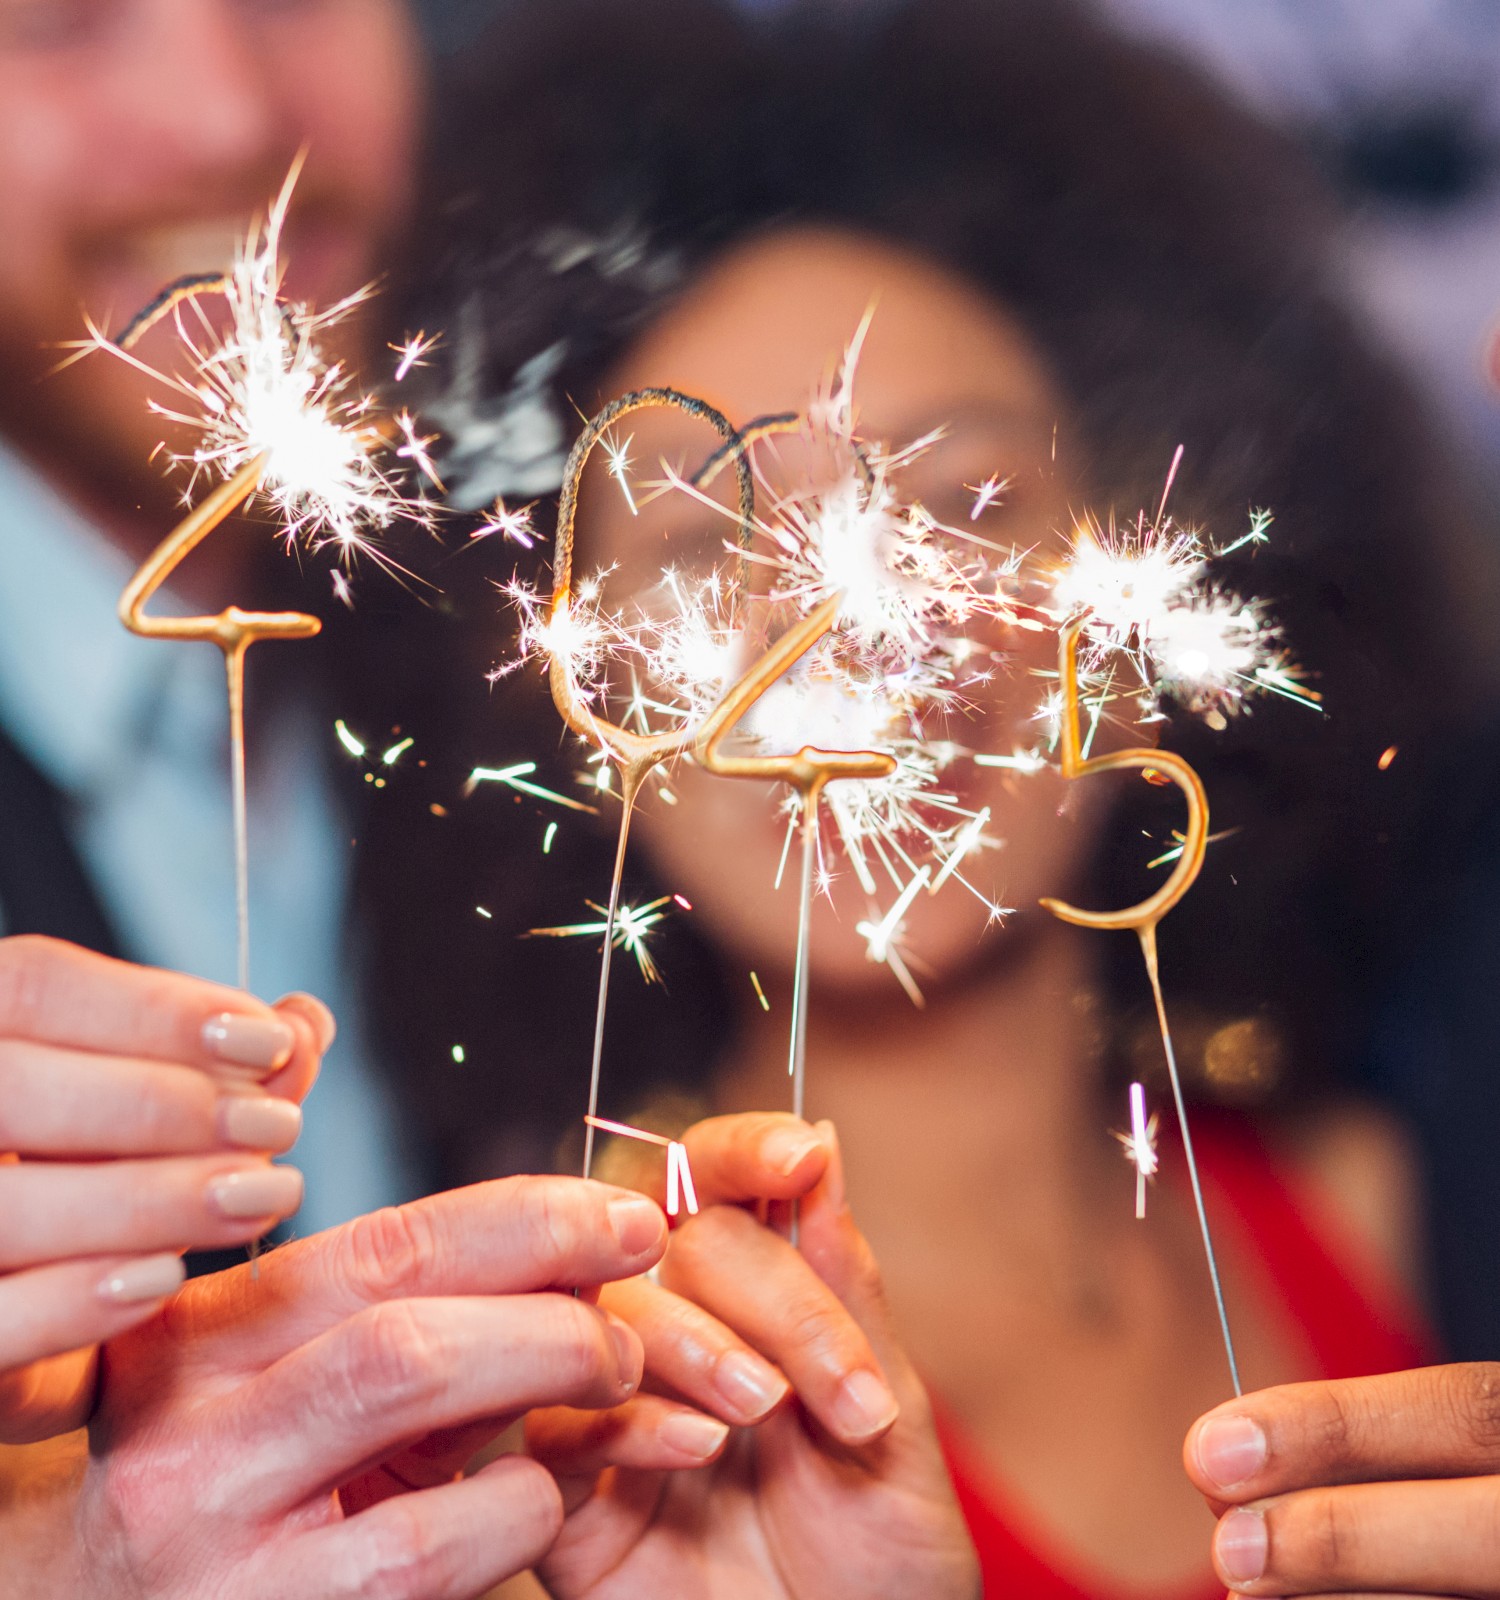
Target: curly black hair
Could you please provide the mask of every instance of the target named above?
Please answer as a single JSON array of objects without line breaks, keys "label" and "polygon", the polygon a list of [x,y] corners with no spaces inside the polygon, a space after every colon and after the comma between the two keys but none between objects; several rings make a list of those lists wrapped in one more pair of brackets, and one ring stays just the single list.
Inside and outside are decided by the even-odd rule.
[{"label": "curly black hair", "polygon": [[[1173,502],[1180,519],[1227,532],[1259,505],[1275,512],[1271,546],[1224,563],[1226,582],[1270,601],[1327,712],[1269,700],[1218,734],[1180,716],[1163,733],[1204,775],[1219,830],[1203,879],[1163,929],[1163,954],[1186,1054],[1200,1065],[1199,1092],[1242,1090],[1258,1074],[1297,1094],[1350,1076],[1406,931],[1425,916],[1406,850],[1451,733],[1490,699],[1490,664],[1469,645],[1493,584],[1466,505],[1410,391],[1341,307],[1329,260],[1333,233],[1318,190],[1289,149],[1175,60],[1122,38],[1070,0],[920,0],[881,8],[796,6],[753,20],[705,0],[554,0],[510,13],[489,47],[471,52],[447,87],[429,161],[429,213],[413,234],[405,318],[466,331],[440,384],[481,408],[513,391],[518,371],[546,352],[546,383],[570,416],[600,404],[604,375],[642,328],[719,252],[761,231],[810,222],[896,239],[975,282],[1024,327],[1062,390],[1079,458],[1073,494],[1099,512],[1153,506],[1176,445],[1186,450]],[[405,908],[374,957],[408,1098],[448,1177],[535,1159],[578,1113],[587,1048],[590,951],[511,942],[527,923],[567,921],[607,877],[606,846],[570,822],[566,849],[541,858],[542,807],[483,795],[433,824],[427,789],[384,807],[379,828],[401,844],[368,852],[379,899]],[[662,950],[670,993],[619,983],[608,1057],[613,1103],[623,1111],[661,1081],[701,1085],[735,1027],[717,960],[680,920]],[[405,673],[411,716],[452,728],[454,760],[558,754],[559,729],[532,683],[483,694],[476,659],[470,709],[421,699],[430,670]],[[1142,828],[1159,838],[1178,820],[1173,800],[1138,784],[1099,854],[1092,903],[1122,903],[1140,891]],[[1105,982],[1118,1059],[1145,1025],[1139,955],[1125,936],[1107,939]],[[475,581],[444,602],[499,653],[505,628],[491,587]],[[468,1065],[458,1081],[413,1020],[420,1011],[466,1042]],[[460,649],[453,627],[430,650]]]}]

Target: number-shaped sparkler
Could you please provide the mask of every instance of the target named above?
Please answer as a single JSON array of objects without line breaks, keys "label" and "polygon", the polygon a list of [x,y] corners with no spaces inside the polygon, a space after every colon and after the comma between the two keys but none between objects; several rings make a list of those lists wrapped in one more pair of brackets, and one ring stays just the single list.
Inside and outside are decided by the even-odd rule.
[{"label": "number-shaped sparkler", "polygon": [[1064,921],[1087,928],[1134,931],[1139,939],[1152,992],[1187,1165],[1235,1395],[1242,1393],[1238,1364],[1224,1300],[1222,1282],[1208,1220],[1160,978],[1156,932],[1159,923],[1193,886],[1203,866],[1208,836],[1208,801],[1201,779],[1188,761],[1174,753],[1143,748],[1124,749],[1092,758],[1082,756],[1078,670],[1078,642],[1089,621],[1086,612],[1069,620],[1060,631],[1059,663],[1064,697],[1060,735],[1060,768],[1065,778],[1074,779],[1112,771],[1133,770],[1162,774],[1182,791],[1188,810],[1181,855],[1169,878],[1151,896],[1134,906],[1111,912],[1086,911],[1054,898],[1043,898],[1041,904]]}]

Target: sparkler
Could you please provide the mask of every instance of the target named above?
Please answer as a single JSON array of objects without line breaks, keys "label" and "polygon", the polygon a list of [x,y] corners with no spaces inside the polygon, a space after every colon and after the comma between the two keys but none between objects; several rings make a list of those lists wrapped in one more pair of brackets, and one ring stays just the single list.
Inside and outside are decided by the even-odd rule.
[{"label": "sparkler", "polygon": [[[369,536],[404,515],[429,518],[426,502],[408,499],[377,459],[392,430],[374,421],[371,397],[351,394],[345,371],[321,356],[317,339],[367,297],[364,290],[320,314],[281,301],[280,239],[300,163],[291,172],[263,227],[256,226],[229,274],[184,280],[165,291],[113,341],[92,327],[80,350],[103,349],[135,367],[176,395],[174,407],[151,403],[157,414],[193,429],[199,440],[190,453],[169,458],[190,468],[189,493],[205,473],[223,481],[171,531],[132,578],[118,604],[124,626],[143,637],[213,642],[225,657],[230,720],[239,985],[250,988],[244,679],[247,650],[262,639],[308,639],[321,631],[320,619],[301,612],[252,612],[233,605],[213,616],[153,617],[145,609],[162,584],[205,539],[258,494],[270,502],[288,544],[302,538],[314,551],[333,544],[346,564],[360,552],[377,554]],[[150,366],[133,353],[148,331],[170,317],[189,358],[189,374],[172,375]],[[200,302],[213,294],[224,298],[228,330],[217,334]],[[394,424],[408,459],[425,460],[409,420]],[[402,357],[408,367],[421,360],[423,336]]]},{"label": "sparkler", "polygon": [[1146,901],[1113,913],[1086,911],[1054,898],[1044,898],[1040,903],[1064,921],[1086,928],[1133,930],[1138,936],[1152,992],[1195,1205],[1235,1395],[1243,1391],[1179,1073],[1159,974],[1157,929],[1161,919],[1184,897],[1202,870],[1208,835],[1208,803],[1201,781],[1189,762],[1173,752],[1144,748],[1124,749],[1085,759],[1082,749],[1079,700],[1079,640],[1089,623],[1086,614],[1071,619],[1061,630],[1059,650],[1064,707],[1060,730],[1060,767],[1065,778],[1076,779],[1106,772],[1136,770],[1155,772],[1181,789],[1188,809],[1181,854],[1165,882]]}]

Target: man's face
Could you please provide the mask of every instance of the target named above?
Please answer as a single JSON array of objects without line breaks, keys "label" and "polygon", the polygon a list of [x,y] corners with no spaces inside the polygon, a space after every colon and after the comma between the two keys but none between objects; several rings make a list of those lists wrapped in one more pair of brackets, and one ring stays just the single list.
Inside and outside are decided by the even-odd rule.
[{"label": "man's face", "polygon": [[145,410],[148,389],[122,365],[98,355],[55,377],[59,344],[81,336],[86,311],[105,329],[117,329],[176,277],[220,271],[277,193],[300,150],[307,155],[283,241],[288,294],[313,304],[328,304],[379,272],[386,241],[409,204],[421,80],[420,52],[405,0],[0,0],[0,426],[53,465],[77,460],[84,479],[140,462],[162,431]]}]

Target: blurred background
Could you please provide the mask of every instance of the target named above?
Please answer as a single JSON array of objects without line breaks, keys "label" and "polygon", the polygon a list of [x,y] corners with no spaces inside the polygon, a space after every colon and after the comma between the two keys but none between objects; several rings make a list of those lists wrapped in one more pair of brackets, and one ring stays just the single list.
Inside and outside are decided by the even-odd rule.
[{"label": "blurred background", "polygon": [[[1451,443],[1495,484],[1500,481],[1500,359],[1494,344],[1500,325],[1500,0],[1167,0],[1097,0],[1123,29],[1171,48],[1195,63],[1310,153],[1344,201],[1346,218],[1341,266],[1353,295],[1451,423]],[[475,37],[516,0],[423,0],[420,9],[435,49],[446,54]],[[774,10],[778,0],[739,0],[744,11]],[[826,0],[830,6],[879,5],[881,0]]]}]

